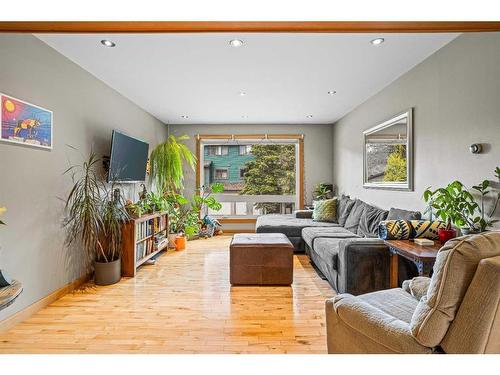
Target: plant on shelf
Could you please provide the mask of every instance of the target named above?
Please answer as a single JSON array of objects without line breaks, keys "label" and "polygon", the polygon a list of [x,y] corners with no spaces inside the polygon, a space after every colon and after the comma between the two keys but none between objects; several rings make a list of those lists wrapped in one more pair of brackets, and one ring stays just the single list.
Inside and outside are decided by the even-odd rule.
[{"label": "plant on shelf", "polygon": [[74,245],[82,245],[89,261],[93,262],[95,273],[95,283],[101,285],[107,285],[119,281],[121,274],[120,260],[121,254],[122,225],[128,220],[129,216],[118,192],[108,188],[97,171],[101,161],[92,151],[88,158],[81,164],[72,166],[66,170],[65,174],[71,173],[73,185],[68,196],[65,200],[65,209],[66,215],[63,225],[67,231],[66,238],[66,245],[70,248]]},{"label": "plant on shelf", "polygon": [[324,200],[329,198],[332,193],[332,191],[329,186],[325,184],[320,183],[315,186],[313,193],[313,199],[316,200]]},{"label": "plant on shelf", "polygon": [[170,134],[167,141],[157,146],[152,152],[150,157],[151,171],[151,176],[157,187],[159,192],[165,195],[173,192],[177,193],[183,188],[184,174],[183,164],[186,163],[188,167],[194,170],[196,162],[196,157],[183,142],[190,138],[186,135],[178,137]]}]

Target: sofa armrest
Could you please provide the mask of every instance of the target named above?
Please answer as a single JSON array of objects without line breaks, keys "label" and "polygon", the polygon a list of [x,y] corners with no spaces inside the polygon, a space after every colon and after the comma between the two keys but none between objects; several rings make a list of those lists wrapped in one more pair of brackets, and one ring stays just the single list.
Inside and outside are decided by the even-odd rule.
[{"label": "sofa armrest", "polygon": [[388,249],[383,240],[372,238],[348,238],[340,241],[339,245],[337,266],[338,276],[338,293],[350,293],[356,295],[389,288],[389,282],[390,254]]},{"label": "sofa armrest", "polygon": [[308,219],[312,218],[313,210],[298,210],[294,211],[294,216],[295,218],[304,219]]},{"label": "sofa armrest", "polygon": [[[391,315],[350,294],[342,294],[326,301],[327,331],[328,349],[329,353],[336,352],[335,348],[342,348],[343,344],[338,341],[349,342],[355,336],[357,344],[364,352],[391,353],[430,353],[431,349],[420,345],[413,337],[408,323],[398,319]],[[345,348],[348,353],[351,348]],[[341,337],[347,335],[351,337]]]}]

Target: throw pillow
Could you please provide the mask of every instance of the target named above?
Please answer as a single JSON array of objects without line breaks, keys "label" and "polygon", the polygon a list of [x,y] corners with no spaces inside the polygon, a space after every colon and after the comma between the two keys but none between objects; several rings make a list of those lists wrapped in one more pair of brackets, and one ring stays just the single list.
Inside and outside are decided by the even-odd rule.
[{"label": "throw pillow", "polygon": [[342,226],[344,226],[347,218],[355,202],[354,200],[350,199],[350,197],[345,195],[342,195],[338,202],[338,206],[337,213],[338,223]]},{"label": "throw pillow", "polygon": [[359,223],[364,210],[367,205],[366,204],[366,203],[358,199],[356,199],[354,204],[347,218],[345,223],[344,228],[349,230],[350,231],[355,234],[357,234]]},{"label": "throw pillow", "polygon": [[336,222],[337,218],[337,198],[332,198],[334,199],[330,199],[314,201],[314,206],[313,213],[312,217],[313,221],[324,222]]},{"label": "throw pillow", "polygon": [[388,214],[387,219],[388,220],[420,220],[421,218],[421,213],[417,211],[410,211],[402,209],[395,208],[391,208]]},{"label": "throw pillow", "polygon": [[378,229],[379,238],[386,240],[399,239],[405,240],[419,238],[438,239],[438,229],[446,227],[444,223],[440,221],[414,220],[409,221],[407,220],[387,220],[381,222]]},{"label": "throw pillow", "polygon": [[380,222],[384,221],[388,215],[388,211],[384,210],[378,208],[373,206],[367,205],[360,219],[358,228],[357,233],[360,236],[368,238],[376,238],[378,235],[378,229]]}]

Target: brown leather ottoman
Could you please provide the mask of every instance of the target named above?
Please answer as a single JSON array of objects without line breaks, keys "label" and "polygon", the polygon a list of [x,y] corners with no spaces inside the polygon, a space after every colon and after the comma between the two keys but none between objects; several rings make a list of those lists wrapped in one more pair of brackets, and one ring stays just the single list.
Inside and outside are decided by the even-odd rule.
[{"label": "brown leather ottoman", "polygon": [[233,285],[291,285],[293,281],[293,252],[294,248],[292,244],[284,234],[278,233],[253,233],[249,234],[235,234],[230,245],[230,283]]}]

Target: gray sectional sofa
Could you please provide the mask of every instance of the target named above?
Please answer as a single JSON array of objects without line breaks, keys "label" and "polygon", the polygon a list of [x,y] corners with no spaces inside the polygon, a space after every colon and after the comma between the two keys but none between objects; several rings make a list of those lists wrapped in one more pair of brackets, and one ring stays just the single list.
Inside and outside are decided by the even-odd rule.
[{"label": "gray sectional sofa", "polygon": [[[382,220],[403,219],[408,220],[421,219],[421,213],[392,208],[388,211],[375,207],[357,199],[351,199],[344,195],[338,199],[337,222],[317,222],[312,219],[312,211],[299,211],[290,215],[265,215],[257,218],[256,233],[284,233],[294,245],[296,252],[305,251],[316,268],[328,281],[337,292],[357,295],[389,288],[389,278],[390,253],[382,240],[378,239],[378,225]],[[408,279],[416,275],[416,270],[412,264],[403,260],[400,265],[400,280]]]}]

